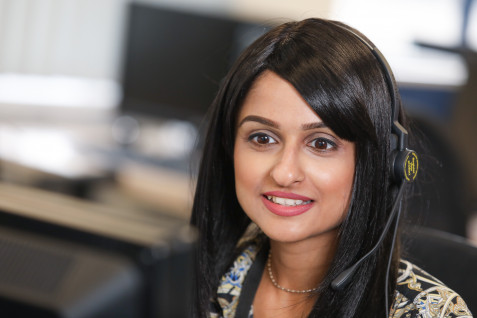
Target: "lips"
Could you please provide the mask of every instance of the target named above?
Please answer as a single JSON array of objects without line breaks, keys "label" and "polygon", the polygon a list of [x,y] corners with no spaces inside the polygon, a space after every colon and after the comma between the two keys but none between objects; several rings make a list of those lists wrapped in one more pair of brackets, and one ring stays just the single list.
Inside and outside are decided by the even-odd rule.
[{"label": "lips", "polygon": [[308,211],[313,205],[314,201],[310,198],[293,193],[284,192],[278,191],[273,191],[262,194],[262,201],[269,211],[277,215],[282,216],[294,216],[302,214]]}]

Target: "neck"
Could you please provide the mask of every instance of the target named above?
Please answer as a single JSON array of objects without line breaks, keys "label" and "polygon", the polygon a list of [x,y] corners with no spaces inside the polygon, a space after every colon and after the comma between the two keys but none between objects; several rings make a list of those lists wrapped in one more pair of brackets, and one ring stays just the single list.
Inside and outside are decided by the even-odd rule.
[{"label": "neck", "polygon": [[299,242],[287,243],[270,240],[270,247],[272,252],[271,261],[272,270],[276,281],[282,286],[290,289],[301,290],[309,289],[317,287],[321,282],[326,274],[334,256],[336,245],[337,229],[329,233],[323,234],[318,237]]}]

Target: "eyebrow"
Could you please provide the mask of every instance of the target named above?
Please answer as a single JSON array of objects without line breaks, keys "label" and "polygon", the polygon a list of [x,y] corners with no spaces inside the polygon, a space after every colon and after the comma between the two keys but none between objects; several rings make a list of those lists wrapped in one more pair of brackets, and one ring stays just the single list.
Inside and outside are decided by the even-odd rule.
[{"label": "eyebrow", "polygon": [[323,122],[315,122],[313,123],[303,124],[302,127],[303,130],[308,130],[320,128],[328,128],[328,126]]},{"label": "eyebrow", "polygon": [[[240,124],[239,122],[239,127],[243,125],[246,122],[252,121],[253,122],[257,122],[277,129],[279,128],[279,124],[274,121],[271,120],[266,118],[254,115],[250,115],[241,120]],[[303,124],[302,127],[303,130],[309,130],[321,128],[327,128],[326,124],[322,122],[315,122],[311,123]]]},{"label": "eyebrow", "polygon": [[275,128],[279,128],[279,124],[271,120],[267,119],[263,117],[252,115],[250,115],[246,117],[240,122],[239,127],[243,125],[244,123],[249,121],[256,122],[269,126]]}]

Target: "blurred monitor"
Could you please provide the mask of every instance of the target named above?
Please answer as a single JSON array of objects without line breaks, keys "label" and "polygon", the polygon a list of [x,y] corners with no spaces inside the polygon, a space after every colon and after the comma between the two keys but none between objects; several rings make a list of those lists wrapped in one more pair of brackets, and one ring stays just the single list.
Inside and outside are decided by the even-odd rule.
[{"label": "blurred monitor", "polygon": [[192,288],[191,272],[195,235],[185,222],[159,215],[153,217],[132,213],[127,213],[44,191],[0,183],[0,306],[3,317],[68,318],[118,318],[189,317],[190,295]]},{"label": "blurred monitor", "polygon": [[129,7],[126,43],[123,67],[123,98],[120,108],[121,113],[131,115],[184,120],[198,123],[204,115],[218,90],[219,83],[241,51],[267,30],[265,26],[224,16],[213,15],[138,3],[132,3]]}]

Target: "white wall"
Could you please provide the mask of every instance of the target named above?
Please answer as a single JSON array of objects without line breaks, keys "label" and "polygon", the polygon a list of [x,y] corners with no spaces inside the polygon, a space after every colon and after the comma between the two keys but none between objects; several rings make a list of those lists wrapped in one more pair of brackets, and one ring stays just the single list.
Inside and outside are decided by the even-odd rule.
[{"label": "white wall", "polygon": [[332,0],[230,0],[230,10],[236,15],[260,19],[272,19],[299,20],[310,17],[320,17],[325,18],[329,16],[331,7]]},{"label": "white wall", "polygon": [[[126,8],[127,4],[134,0],[0,0],[0,73],[10,73],[52,75],[61,75],[118,80],[120,75],[121,54]],[[266,20],[276,18],[297,19],[312,15],[324,16],[328,13],[331,0],[296,0],[292,1],[284,0],[135,0],[141,2],[172,6],[211,12],[226,12],[241,16]]]},{"label": "white wall", "polygon": [[99,78],[116,78],[121,36],[125,0],[0,0],[0,72],[31,73],[48,75],[53,74],[63,74],[75,76],[85,76]]}]

